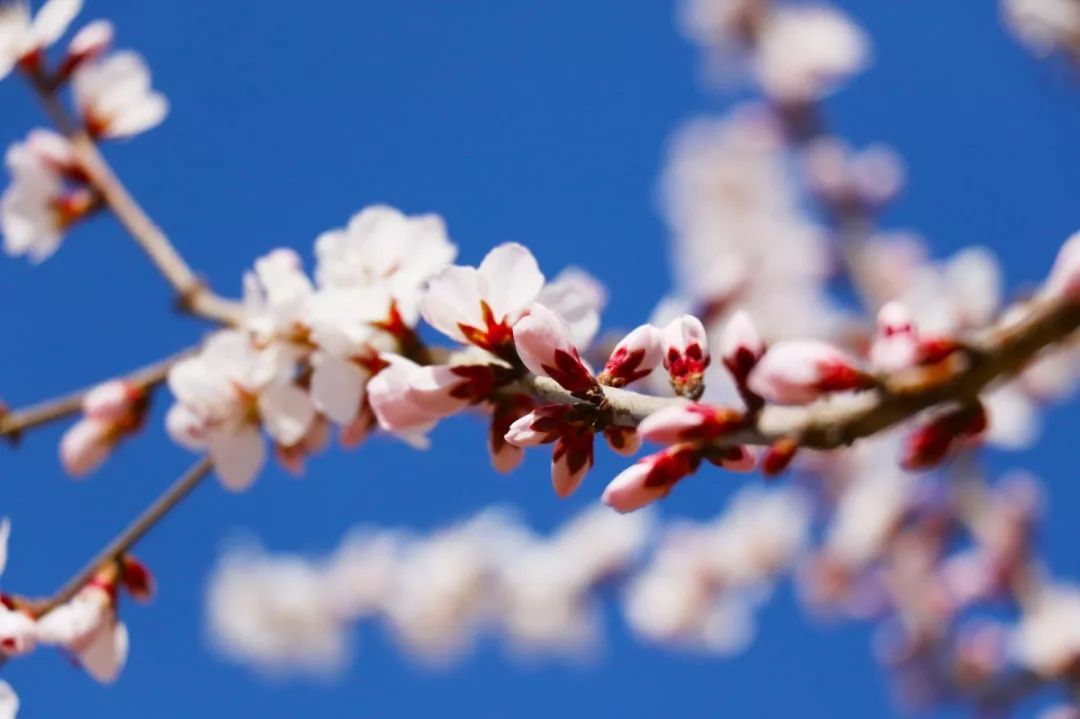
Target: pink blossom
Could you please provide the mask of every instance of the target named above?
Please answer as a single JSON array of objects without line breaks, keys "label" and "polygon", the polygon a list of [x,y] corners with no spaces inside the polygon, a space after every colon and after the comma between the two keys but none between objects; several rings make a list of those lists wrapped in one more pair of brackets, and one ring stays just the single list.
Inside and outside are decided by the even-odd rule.
[{"label": "pink blossom", "polygon": [[651,324],[644,324],[627,334],[615,347],[607,361],[599,378],[602,384],[615,387],[623,387],[648,376],[661,362],[664,355],[663,330]]},{"label": "pink blossom", "polygon": [[457,266],[448,267],[433,277],[421,302],[420,311],[426,321],[445,335],[496,353],[505,350],[513,340],[512,327],[530,308],[543,287],[544,279],[531,252],[520,244],[508,243],[494,248],[485,258],[478,268]]},{"label": "pink blossom", "polygon": [[603,502],[620,512],[626,513],[637,510],[667,495],[678,481],[694,472],[700,463],[701,456],[697,449],[689,445],[675,445],[655,454],[647,456],[625,470],[609,483],[603,494]]},{"label": "pink blossom", "polygon": [[714,441],[722,436],[745,426],[745,420],[743,414],[737,410],[698,403],[688,403],[663,409],[648,416],[639,424],[638,431],[644,439],[663,444],[674,444],[682,442],[693,442],[706,443]]},{"label": "pink blossom", "polygon": [[570,328],[562,318],[540,303],[535,303],[528,314],[516,322],[513,327],[513,336],[518,355],[529,370],[537,375],[550,377],[570,392],[582,394],[598,394],[600,390],[596,379],[584,365],[570,336]]},{"label": "pink blossom", "polygon": [[777,343],[770,348],[748,377],[748,385],[751,390],[770,401],[779,404],[806,404],[827,393],[870,388],[873,380],[858,368],[854,360],[838,349],[824,342],[812,340],[791,340]]},{"label": "pink blossom", "polygon": [[669,323],[663,330],[664,353],[663,358],[664,367],[668,370],[672,386],[676,393],[696,400],[704,390],[702,377],[711,360],[705,330],[700,320],[691,315],[682,315]]},{"label": "pink blossom", "polygon": [[592,468],[594,461],[593,451],[594,443],[594,434],[590,429],[576,425],[559,434],[553,449],[551,472],[553,486],[557,496],[564,498],[573,493],[580,485],[588,471]]}]

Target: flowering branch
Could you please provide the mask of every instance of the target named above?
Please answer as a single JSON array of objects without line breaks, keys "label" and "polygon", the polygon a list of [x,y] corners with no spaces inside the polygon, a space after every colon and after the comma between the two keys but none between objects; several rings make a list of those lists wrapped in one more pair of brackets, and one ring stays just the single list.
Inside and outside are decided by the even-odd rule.
[{"label": "flowering branch", "polygon": [[[23,431],[77,414],[82,411],[86,397],[97,385],[89,386],[57,398],[50,399],[25,408],[8,411],[0,414],[0,437],[9,437],[16,441]],[[138,369],[125,376],[124,381],[133,387],[146,391],[164,382],[172,366],[181,359],[190,354],[191,350],[186,350]]]},{"label": "flowering branch", "polygon": [[210,458],[202,458],[175,482],[61,587],[55,594],[45,600],[33,604],[34,613],[38,616],[43,616],[69,601],[90,582],[103,566],[127,553],[139,540],[190,493],[213,468]]},{"label": "flowering branch", "polygon": [[[758,414],[752,426],[724,435],[723,444],[772,445],[778,441],[793,438],[801,448],[834,449],[880,432],[933,407],[972,399],[994,381],[1017,372],[1044,348],[1068,340],[1080,326],[1080,305],[1065,299],[1033,300],[1023,318],[1007,317],[968,346],[969,351],[956,356],[943,367],[909,369],[880,377],[876,389],[842,402],[827,399],[804,407],[767,406]],[[668,407],[686,404],[686,399],[646,395],[606,386],[604,393],[618,423],[636,425],[650,415]],[[581,404],[581,400],[547,377],[530,377],[522,381],[523,389],[545,401],[561,404]]]},{"label": "flowering branch", "polygon": [[57,97],[55,83],[40,70],[26,73],[46,112],[59,130],[69,139],[75,160],[85,175],[88,183],[99,195],[101,200],[114,214],[176,292],[178,309],[222,324],[231,325],[239,321],[241,310],[238,304],[216,295],[185,261],[161,229],[137,202],[111,168],[97,147],[96,142],[82,125],[74,120]]}]

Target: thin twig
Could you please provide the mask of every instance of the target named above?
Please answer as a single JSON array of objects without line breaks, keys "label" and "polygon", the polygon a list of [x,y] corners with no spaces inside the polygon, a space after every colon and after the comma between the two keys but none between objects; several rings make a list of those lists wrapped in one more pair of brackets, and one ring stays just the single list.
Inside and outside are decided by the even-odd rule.
[{"label": "thin twig", "polygon": [[190,267],[178,252],[165,234],[153,221],[138,203],[115,174],[99,150],[95,141],[80,124],[73,119],[59,99],[51,82],[40,73],[27,73],[28,77],[49,116],[58,129],[68,137],[78,164],[87,177],[90,185],[99,192],[102,199],[176,292],[178,308],[195,315],[227,325],[238,324],[242,309],[237,303],[216,295]]},{"label": "thin twig", "polygon": [[209,457],[204,457],[176,481],[79,571],[73,576],[51,597],[33,606],[36,616],[42,616],[71,600],[94,576],[102,566],[129,551],[140,539],[189,494],[211,470],[213,465]]},{"label": "thin twig", "polygon": [[[93,385],[54,399],[46,400],[26,408],[8,411],[0,414],[0,437],[16,437],[25,430],[52,422],[79,413],[85,396],[97,385]],[[124,376],[126,380],[137,386],[148,389],[162,383],[167,377],[169,371],[176,362],[190,354],[192,350],[186,350],[138,369]]]},{"label": "thin twig", "polygon": [[[840,397],[824,399],[810,405],[796,407],[768,406],[758,415],[753,425],[725,436],[723,444],[770,445],[784,438],[798,438],[800,446],[815,449],[834,449],[878,433],[933,407],[974,398],[994,381],[1016,374],[1044,348],[1067,342],[1080,327],[1080,305],[1063,300],[1036,299],[1032,301],[1023,317],[1005,319],[969,343],[974,351],[965,362],[958,355],[933,368],[916,368],[881,377],[881,389]],[[687,402],[681,398],[652,396],[605,386],[604,391],[617,423],[632,426],[658,410]],[[548,377],[528,377],[517,388],[550,403],[575,404],[583,403]]]}]

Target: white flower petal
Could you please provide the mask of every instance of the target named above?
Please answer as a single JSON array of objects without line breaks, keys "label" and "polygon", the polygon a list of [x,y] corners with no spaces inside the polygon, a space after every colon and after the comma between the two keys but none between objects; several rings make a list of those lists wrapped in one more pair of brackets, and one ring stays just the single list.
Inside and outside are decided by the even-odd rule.
[{"label": "white flower petal", "polygon": [[265,461],[266,453],[265,442],[256,427],[246,427],[237,432],[218,431],[211,434],[209,441],[209,452],[214,464],[215,469],[225,487],[230,491],[241,492],[250,487]]}]

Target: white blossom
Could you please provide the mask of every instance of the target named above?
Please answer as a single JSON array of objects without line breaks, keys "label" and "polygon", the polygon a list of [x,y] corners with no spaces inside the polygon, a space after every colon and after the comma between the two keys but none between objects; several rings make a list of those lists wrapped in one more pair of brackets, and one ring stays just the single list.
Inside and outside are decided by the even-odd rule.
[{"label": "white blossom", "polygon": [[129,137],[151,129],[163,121],[168,112],[168,103],[165,97],[151,88],[150,72],[143,58],[132,51],[122,51],[80,65],[74,74],[72,80],[76,103],[84,122],[91,133],[98,137],[113,138]]}]

